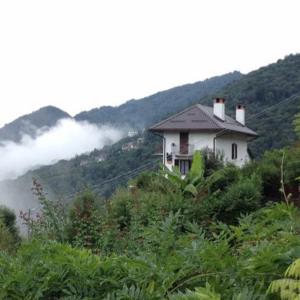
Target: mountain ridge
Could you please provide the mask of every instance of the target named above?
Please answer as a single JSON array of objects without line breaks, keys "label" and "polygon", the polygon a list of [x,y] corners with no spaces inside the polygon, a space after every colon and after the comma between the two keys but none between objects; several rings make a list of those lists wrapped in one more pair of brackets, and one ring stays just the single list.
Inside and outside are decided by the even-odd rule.
[{"label": "mountain ridge", "polygon": [[157,92],[148,96],[138,99],[131,99],[118,106],[104,106],[87,111],[84,111],[74,116],[75,119],[81,121],[88,121],[92,123],[113,125],[119,127],[123,127],[125,124],[136,129],[142,129],[146,128],[153,123],[170,114],[170,113],[174,113],[184,108],[189,104],[192,104],[195,100],[210,94],[216,92],[228,84],[238,80],[244,75],[237,71],[232,72],[210,78],[203,81],[199,81],[178,86],[162,91]]},{"label": "mountain ridge", "polygon": [[[200,99],[191,92],[190,100],[179,103],[185,107],[198,103],[212,106],[212,99],[223,96],[226,100],[226,113],[234,118],[235,104],[243,102],[246,106],[246,113],[247,125],[258,133],[259,137],[250,143],[250,148],[258,158],[265,150],[279,148],[293,144],[296,137],[292,127],[295,114],[299,112],[300,102],[300,97],[297,96],[300,91],[300,54],[288,56],[284,59],[244,75],[238,80],[232,82],[211,94],[207,94]],[[23,189],[30,190],[29,184],[32,177],[36,177],[47,189],[54,198],[59,198],[63,194],[66,198],[87,187],[91,187],[95,193],[107,197],[112,193],[118,185],[126,184],[129,177],[119,177],[123,174],[129,174],[140,167],[150,162],[158,161],[153,155],[155,146],[161,144],[161,140],[147,133],[142,138],[146,139],[141,147],[130,150],[125,145],[136,141],[125,139],[110,147],[90,154],[82,155],[68,161],[61,161],[54,165],[44,167],[30,172],[16,180],[9,183],[12,188],[17,185],[19,192]],[[164,106],[172,109],[161,112],[158,117],[162,119],[167,116],[172,115],[175,109],[172,105],[174,98],[170,97]],[[102,119],[96,113],[94,123],[101,123]],[[149,112],[149,106],[145,106],[143,116]],[[176,105],[176,111],[180,110],[180,105]],[[183,93],[188,93],[185,86]],[[162,101],[159,96],[157,102]],[[132,100],[130,104],[137,103]],[[166,116],[162,116],[165,112]]]},{"label": "mountain ridge", "polygon": [[18,143],[21,141],[24,135],[28,135],[32,138],[36,138],[41,132],[43,132],[56,125],[57,121],[61,119],[68,118],[72,118],[68,113],[54,106],[49,105],[41,108],[28,114],[21,116],[11,122],[4,125],[0,130],[0,142],[7,141],[12,141]]}]

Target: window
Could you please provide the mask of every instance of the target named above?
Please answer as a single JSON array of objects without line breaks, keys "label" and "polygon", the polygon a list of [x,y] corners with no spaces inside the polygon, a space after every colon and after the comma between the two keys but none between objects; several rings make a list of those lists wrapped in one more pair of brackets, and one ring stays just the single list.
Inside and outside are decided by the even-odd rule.
[{"label": "window", "polygon": [[176,159],[175,158],[174,165],[179,168],[179,170],[182,175],[186,175],[189,171],[191,167],[192,161],[190,160],[186,160]]},{"label": "window", "polygon": [[189,169],[189,160],[180,160],[180,166],[179,164],[180,170],[180,172],[182,175],[186,175],[188,173]]},{"label": "window", "polygon": [[186,175],[189,171],[190,167],[190,161],[188,160],[180,160],[180,172],[182,175]]},{"label": "window", "polygon": [[238,144],[234,143],[232,145],[232,160],[236,160],[237,158],[237,145]]}]

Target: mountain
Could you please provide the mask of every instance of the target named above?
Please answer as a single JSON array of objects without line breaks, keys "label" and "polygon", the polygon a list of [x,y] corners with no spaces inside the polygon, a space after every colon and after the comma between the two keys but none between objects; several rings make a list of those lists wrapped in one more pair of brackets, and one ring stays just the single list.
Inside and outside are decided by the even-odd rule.
[{"label": "mountain", "polygon": [[69,114],[53,106],[47,106],[38,110],[26,115],[22,116],[10,123],[6,125],[0,129],[0,141],[11,140],[9,141],[20,142],[24,135],[28,135],[34,138],[40,133],[55,125],[58,120],[65,118],[72,118]]},{"label": "mountain", "polygon": [[[300,109],[300,55],[288,55],[285,59],[242,76],[238,80],[234,80],[218,91],[199,99],[199,93],[194,94],[195,85],[187,85],[162,92],[138,101],[131,101],[117,108],[110,108],[111,112],[109,116],[98,119],[96,118],[103,114],[104,109],[97,109],[79,116],[90,116],[89,121],[98,122],[108,122],[110,118],[116,118],[116,125],[121,119],[125,122],[130,122],[131,117],[134,126],[141,114],[145,117],[144,127],[151,120],[160,120],[163,114],[170,115],[174,112],[198,102],[212,106],[212,99],[216,97],[226,97],[226,110],[228,114],[234,117],[235,105],[241,102],[246,105],[247,125],[259,133],[259,137],[250,143],[250,147],[253,153],[258,157],[266,150],[281,147],[292,144],[295,140],[293,125],[294,116]],[[75,193],[85,186],[91,185],[95,191],[106,196],[110,194],[118,184],[126,182],[128,177],[118,179],[118,175],[127,173],[157,159],[153,156],[155,145],[160,145],[161,141],[150,134],[146,134],[144,143],[141,148],[128,151],[122,151],[122,146],[127,144],[128,140],[122,140],[109,149],[104,161],[99,162],[95,160],[92,154],[85,157],[81,156],[68,162],[63,162],[51,167],[45,167],[32,173],[36,174],[42,182],[45,177],[47,184],[51,183],[48,188],[67,194],[71,191]],[[173,95],[186,95],[182,101]],[[156,105],[156,109],[152,108]]]},{"label": "mountain", "polygon": [[[35,208],[38,204],[32,195],[31,188],[32,177],[37,178],[43,185],[52,199],[64,198],[64,201],[69,201],[79,191],[87,187],[104,196],[109,196],[119,184],[123,184],[143,170],[156,167],[159,159],[153,155],[156,145],[161,143],[157,137],[145,135],[124,139],[112,146],[100,150],[96,150],[91,153],[78,156],[73,159],[60,161],[50,166],[45,166],[29,172],[15,180],[7,180],[0,183],[0,196],[2,201],[13,204],[17,211],[29,206]],[[104,107],[76,115],[76,120],[86,120],[93,123],[102,124],[112,124],[119,127],[133,127],[137,129],[141,129],[148,124],[183,108],[200,97],[216,92],[231,82],[240,79],[242,75],[236,72],[199,82],[175,88],[138,100],[132,100],[118,107]],[[48,110],[44,108],[37,112],[20,118],[2,129],[7,139],[19,141],[22,135],[22,128],[19,124],[28,122],[32,125],[32,116],[36,117],[41,111],[47,114]],[[65,112],[50,120],[46,125],[51,126],[61,117],[70,117]],[[45,116],[41,118],[41,123],[34,122],[36,128],[40,128],[46,124],[42,122],[49,119]],[[13,128],[13,134],[7,134],[11,131],[6,128]],[[32,135],[36,130],[26,131]]]},{"label": "mountain", "polygon": [[[203,83],[187,85],[156,94],[140,100],[130,101],[118,107],[109,107],[97,109],[77,115],[76,120],[86,120],[96,123],[109,123],[120,126],[124,123],[129,124],[133,127],[144,128],[161,119],[195,103],[200,103],[212,105],[212,99],[217,96],[226,98],[226,110],[229,115],[234,116],[235,105],[240,102],[246,104],[247,125],[259,133],[259,137],[250,143],[250,148],[258,158],[266,150],[289,145],[295,141],[295,136],[292,123],[295,115],[300,109],[300,55],[289,55],[289,56],[272,64],[242,76],[234,73],[228,76],[237,77],[218,90],[214,87],[205,91],[213,90],[212,94],[205,94],[200,100],[198,85],[205,87]],[[156,167],[160,157],[153,156],[156,146],[161,144],[161,139],[147,133],[143,135],[125,139],[112,146],[83,155],[68,161],[61,161],[54,165],[44,167],[30,172],[16,180],[0,184],[9,187],[7,193],[16,188],[23,197],[22,190],[30,191],[29,183],[32,177],[36,177],[55,199],[62,197],[69,201],[79,191],[89,186],[95,193],[108,197],[118,185],[123,184],[143,170]],[[137,146],[139,137],[144,141],[136,147],[130,148],[130,142]],[[24,199],[17,199],[20,203],[28,201]]]},{"label": "mountain", "polygon": [[293,121],[296,113],[300,111],[300,54],[286,56],[284,59],[277,60],[277,62],[261,68],[244,76],[239,80],[228,85],[218,92],[201,99],[200,103],[211,105],[211,99],[218,96],[226,98],[226,112],[234,118],[235,104],[242,103],[246,105],[246,122],[248,126],[259,134],[259,137],[250,143],[250,147],[255,157],[259,157],[265,150],[277,148],[281,148],[294,142],[296,137],[294,130]]},{"label": "mountain", "polygon": [[[238,71],[215,77],[202,81],[173,88],[144,98],[139,100],[131,100],[117,107],[105,106],[88,111],[80,113],[73,118],[79,121],[87,121],[98,124],[108,124],[122,128],[126,127],[128,128],[143,129],[152,123],[173,112],[183,109],[187,105],[204,96],[218,91],[228,84],[241,78],[241,74]],[[40,109],[27,115],[22,116],[1,128],[0,129],[0,141],[8,140],[16,142],[20,142],[24,134],[34,138],[40,133],[55,125],[58,120],[65,118],[72,118],[69,114],[53,106],[48,106]]]},{"label": "mountain", "polygon": [[131,100],[117,107],[106,106],[83,112],[75,116],[75,120],[83,120],[99,124],[110,124],[114,126],[124,128],[124,126],[131,127],[137,129],[143,129],[171,114],[181,110],[201,99],[203,97],[217,92],[228,84],[239,80],[242,76],[242,74],[236,71],[221,76],[217,76],[206,80],[184,85],[167,90],[159,92],[150,96],[137,100]]}]

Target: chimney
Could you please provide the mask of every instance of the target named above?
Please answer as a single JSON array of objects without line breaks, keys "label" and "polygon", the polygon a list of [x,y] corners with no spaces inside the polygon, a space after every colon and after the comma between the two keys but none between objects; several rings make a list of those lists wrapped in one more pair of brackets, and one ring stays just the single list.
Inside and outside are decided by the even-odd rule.
[{"label": "chimney", "polygon": [[245,124],[245,106],[240,104],[236,106],[236,121],[238,122],[244,126]]},{"label": "chimney", "polygon": [[216,98],[214,101],[213,112],[215,116],[224,121],[225,119],[225,99],[221,98]]}]

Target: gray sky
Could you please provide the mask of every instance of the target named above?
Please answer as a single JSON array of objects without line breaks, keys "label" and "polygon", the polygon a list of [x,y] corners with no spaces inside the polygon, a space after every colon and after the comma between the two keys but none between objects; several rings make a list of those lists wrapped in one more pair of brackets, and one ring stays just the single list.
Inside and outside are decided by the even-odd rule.
[{"label": "gray sky", "polygon": [[300,41],[299,37],[300,21],[299,15],[300,7],[300,0],[159,0],[46,0],[0,0],[0,97],[1,101],[0,126],[23,114],[28,113],[46,105],[55,105],[72,114],[104,105],[118,105],[132,98],[139,98],[170,87],[200,80],[216,75],[235,70],[239,70],[244,73],[275,61],[288,54],[300,52]]}]

